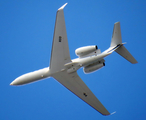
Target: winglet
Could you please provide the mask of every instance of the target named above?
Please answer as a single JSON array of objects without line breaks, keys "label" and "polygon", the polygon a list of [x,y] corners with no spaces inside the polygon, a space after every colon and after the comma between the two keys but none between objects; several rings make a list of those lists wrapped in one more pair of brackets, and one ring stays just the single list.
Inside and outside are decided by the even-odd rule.
[{"label": "winglet", "polygon": [[116,111],[110,114],[111,115],[112,115],[116,113]]},{"label": "winglet", "polygon": [[69,3],[66,3],[57,10],[61,10],[65,8],[64,7]]}]

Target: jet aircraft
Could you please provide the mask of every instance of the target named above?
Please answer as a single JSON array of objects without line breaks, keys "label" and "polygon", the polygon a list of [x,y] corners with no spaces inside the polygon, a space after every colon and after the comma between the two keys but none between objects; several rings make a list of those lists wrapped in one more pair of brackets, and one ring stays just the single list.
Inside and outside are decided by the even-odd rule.
[{"label": "jet aircraft", "polygon": [[90,73],[95,71],[105,66],[105,62],[104,58],[109,55],[113,52],[115,51],[116,52],[130,62],[134,64],[138,62],[135,59],[128,51],[124,46],[124,43],[122,43],[120,26],[120,22],[116,22],[114,25],[113,33],[111,43],[109,48],[103,52],[101,53],[100,49],[95,45],[91,46],[87,46],[76,49],[75,52],[78,57],[78,58],[71,60],[70,56],[69,51],[67,36],[63,10],[67,3],[58,9],[56,16],[55,28],[54,33],[53,41],[51,54],[50,67],[48,67],[32,72],[23,75],[17,78],[9,84],[12,85],[22,85],[26,84],[40,80],[50,77],[52,77],[55,79],[59,82],[69,90],[81,99],[92,107],[103,115],[110,115],[109,111],[107,110],[97,98],[77,74],[77,70],[83,67],[84,72],[86,73]]}]

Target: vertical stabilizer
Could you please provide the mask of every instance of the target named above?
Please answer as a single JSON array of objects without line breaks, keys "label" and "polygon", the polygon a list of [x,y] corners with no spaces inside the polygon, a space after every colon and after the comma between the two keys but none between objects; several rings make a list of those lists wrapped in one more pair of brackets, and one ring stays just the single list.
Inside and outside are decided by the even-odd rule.
[{"label": "vertical stabilizer", "polygon": [[137,63],[136,59],[132,56],[128,50],[124,47],[124,43],[122,43],[121,32],[120,26],[120,22],[116,22],[114,25],[113,33],[110,47],[112,47],[112,49],[118,53],[120,55],[133,64]]},{"label": "vertical stabilizer", "polygon": [[117,45],[122,43],[121,32],[120,26],[120,22],[116,22],[114,25],[112,37],[111,43],[110,47],[113,47]]}]

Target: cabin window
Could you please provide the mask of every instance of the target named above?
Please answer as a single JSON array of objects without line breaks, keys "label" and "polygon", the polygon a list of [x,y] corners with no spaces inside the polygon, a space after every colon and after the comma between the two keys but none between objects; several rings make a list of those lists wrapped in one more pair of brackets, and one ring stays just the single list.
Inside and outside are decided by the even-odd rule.
[{"label": "cabin window", "polygon": [[59,36],[59,42],[61,42],[62,38],[63,37]]}]

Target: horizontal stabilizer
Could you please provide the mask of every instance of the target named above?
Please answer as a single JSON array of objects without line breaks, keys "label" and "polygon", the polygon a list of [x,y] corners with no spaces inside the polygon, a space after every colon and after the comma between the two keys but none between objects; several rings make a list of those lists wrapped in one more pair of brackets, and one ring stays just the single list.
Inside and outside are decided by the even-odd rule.
[{"label": "horizontal stabilizer", "polygon": [[123,45],[117,49],[116,52],[127,60],[133,64],[138,63],[136,60],[124,46]]}]

